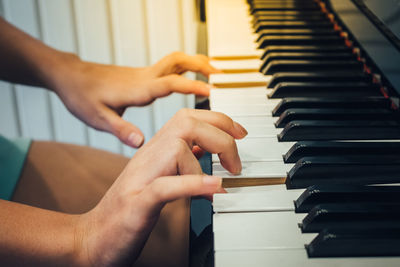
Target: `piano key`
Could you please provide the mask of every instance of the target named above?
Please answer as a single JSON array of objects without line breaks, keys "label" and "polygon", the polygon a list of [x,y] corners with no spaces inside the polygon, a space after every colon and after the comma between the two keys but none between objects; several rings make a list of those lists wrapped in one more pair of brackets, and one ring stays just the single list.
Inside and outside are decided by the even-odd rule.
[{"label": "piano key", "polygon": [[263,86],[267,84],[269,80],[270,76],[265,76],[258,72],[250,72],[249,73],[245,73],[223,74],[211,74],[209,78],[209,83],[217,87],[225,88],[228,87],[238,87],[259,86]]},{"label": "piano key", "polygon": [[[278,83],[285,82],[367,82],[371,83],[373,78],[369,75],[361,71],[351,71],[349,72],[337,71],[334,72],[299,72],[295,73],[291,72],[285,73],[275,73],[271,78],[268,84],[268,88],[274,88]],[[336,54],[335,52],[330,54]]]},{"label": "piano key", "polygon": [[296,266],[319,267],[370,267],[382,266],[389,267],[394,267],[399,265],[399,257],[348,257],[326,258],[308,258],[307,252],[304,248],[298,249],[287,249],[277,248],[275,249],[241,250],[220,250],[215,252],[215,266],[217,267],[221,266],[240,267],[244,266],[261,267],[265,267],[267,262],[270,266],[291,267]]},{"label": "piano key", "polygon": [[261,70],[265,68],[271,61],[276,60],[353,60],[351,59],[356,60],[356,55],[352,53],[312,53],[308,52],[300,53],[295,53],[289,52],[291,53],[271,53],[265,57],[265,58],[260,67]]},{"label": "piano key", "polygon": [[353,49],[347,46],[343,45],[312,45],[302,46],[295,45],[291,46],[269,46],[265,48],[263,54],[262,52],[261,60],[265,59],[265,58],[269,53],[278,52],[300,52],[298,53],[305,52],[324,52],[333,53],[348,52],[352,52]]},{"label": "piano key", "polygon": [[362,230],[354,229],[350,230],[346,229],[324,229],[310,244],[306,245],[307,252],[310,258],[319,257],[359,257],[366,256],[370,257],[385,256],[400,256],[400,229],[372,229]]},{"label": "piano key", "polygon": [[[335,185],[314,185],[309,187],[294,201],[295,211],[297,213],[309,212],[314,207],[319,204],[352,203],[371,203],[369,202],[380,203],[393,204],[395,203],[400,204],[400,186],[369,186]],[[220,206],[224,207],[229,204],[229,200],[226,204],[223,200],[218,202],[219,210],[225,210]],[[288,198],[293,196],[289,194],[280,192],[281,198],[285,197]],[[282,206],[282,204],[276,204],[272,206]],[[293,195],[299,192],[298,188]],[[248,203],[250,201],[248,197],[247,199]],[[263,195],[269,195],[264,193]],[[215,194],[214,196],[214,202],[215,200]],[[292,190],[286,191],[291,192]]]},{"label": "piano key", "polygon": [[400,123],[397,121],[293,121],[288,123],[278,136],[278,141],[325,140],[377,140],[400,139]]},{"label": "piano key", "polygon": [[283,98],[281,102],[279,102],[272,112],[272,116],[279,116],[286,110],[292,108],[343,108],[341,109],[350,108],[362,108],[366,109],[373,108],[389,108],[391,104],[389,99],[383,97],[367,97],[345,98],[341,97],[331,98],[318,98],[314,97],[304,98]]},{"label": "piano key", "polygon": [[215,194],[213,196],[213,210],[215,213],[250,212],[265,212],[288,211],[295,211],[294,200],[298,199],[304,190],[302,189],[293,190],[270,190],[266,192],[262,192],[258,191],[254,192]]},{"label": "piano key", "polygon": [[257,43],[259,43],[263,37],[268,36],[301,36],[305,35],[310,36],[325,36],[338,35],[338,32],[334,29],[274,29],[270,30],[262,30],[258,33],[258,37],[256,40]]},{"label": "piano key", "polygon": [[276,119],[277,118],[272,118],[271,110],[273,109],[274,105],[261,104],[255,105],[242,105],[238,104],[240,105],[220,105],[217,107],[213,106],[213,111],[221,112],[229,116],[260,116],[265,115],[263,116],[271,117],[270,123],[274,123]]},{"label": "piano key", "polygon": [[233,179],[237,180],[240,178],[244,179],[253,178],[264,178],[268,179],[271,178],[276,178],[280,179],[285,180],[287,173],[295,164],[284,164],[283,161],[262,161],[260,162],[242,162],[242,172],[237,175],[230,173],[224,169],[220,163],[212,163],[213,172],[213,176],[214,175],[221,177],[225,179]]},{"label": "piano key", "polygon": [[274,16],[259,16],[256,18],[252,19],[253,24],[253,28],[255,28],[258,23],[266,21],[282,21],[280,22],[289,21],[312,21],[314,22],[325,21],[329,19],[327,17],[323,15],[313,16],[285,15],[281,16],[277,15]]},{"label": "piano key", "polygon": [[251,18],[257,19],[258,17],[267,16],[288,16],[286,15],[295,16],[316,16],[321,15],[321,12],[319,11],[298,11],[292,10],[270,11],[265,10],[263,11],[259,11],[251,16],[253,17]]},{"label": "piano key", "polygon": [[299,226],[300,226],[303,233],[317,233],[325,229],[368,229],[381,228],[392,229],[394,228],[400,231],[400,205],[396,204],[387,204],[373,203],[372,201],[368,203],[324,204],[317,205],[310,211]]},{"label": "piano key", "polygon": [[326,29],[333,28],[333,24],[331,22],[327,21],[323,21],[318,23],[314,23],[311,21],[307,22],[299,21],[289,21],[284,23],[277,21],[265,22],[265,21],[259,23],[257,28],[255,30],[256,34],[263,30],[274,29]]},{"label": "piano key", "polygon": [[[302,233],[296,223],[302,220],[306,216],[303,214],[297,214],[293,212],[250,212],[248,213],[214,213],[213,218],[214,246],[214,251],[225,250],[238,250],[261,249],[284,248],[304,248],[304,244],[311,242],[317,235],[313,233]],[[266,226],[270,229],[265,230]]]},{"label": "piano key", "polygon": [[337,71],[338,69],[344,71],[362,71],[363,67],[363,63],[359,61],[351,60],[335,61],[327,60],[323,61],[313,60],[274,60],[269,63],[262,71],[263,74],[268,75],[272,75],[278,72],[300,72],[319,71]]},{"label": "piano key", "polygon": [[265,11],[316,11],[320,9],[319,6],[315,5],[296,6],[284,5],[263,5],[253,6],[251,9],[251,13],[254,14],[263,14],[258,12],[262,11],[260,12]]},{"label": "piano key", "polygon": [[288,188],[306,188],[315,184],[320,185],[350,184],[357,185],[380,184],[400,183],[400,178],[398,174],[400,170],[400,158],[393,156],[370,156],[358,155],[356,156],[332,156],[306,157],[299,159],[291,170],[287,174],[286,184]]},{"label": "piano key", "polygon": [[262,62],[258,59],[239,59],[235,60],[211,60],[209,63],[214,67],[226,73],[250,72],[255,72],[259,70],[261,63]]},{"label": "piano key", "polygon": [[379,86],[375,84],[360,82],[283,82],[276,85],[272,91],[268,96],[270,98],[298,97],[359,97],[378,96],[382,96]]},{"label": "piano key", "polygon": [[[278,161],[282,162],[282,155],[286,153],[290,148],[293,145],[285,142],[283,143],[276,142],[276,136],[272,138],[263,137],[259,138],[251,138],[247,137],[240,140],[236,140],[240,158],[242,162],[255,161]],[[212,158],[212,162],[219,162],[218,155],[214,154],[213,153]]]},{"label": "piano key", "polygon": [[296,120],[394,120],[399,119],[399,114],[388,109],[349,109],[327,108],[292,108],[284,111],[275,123],[276,128],[280,128],[285,127],[285,125],[291,121]]},{"label": "piano key", "polygon": [[338,35],[325,35],[321,36],[309,35],[286,35],[276,36],[272,35],[272,36],[268,35],[261,38],[258,43],[258,48],[263,49],[269,46],[287,46],[294,45],[298,46],[305,45],[333,45],[338,44],[336,45],[344,44],[345,41],[344,38]]},{"label": "piano key", "polygon": [[365,142],[345,142],[323,141],[301,141],[294,144],[287,152],[283,157],[285,163],[294,163],[304,157],[321,156],[335,156],[358,155],[368,154],[377,156],[382,155],[398,155],[400,148],[400,141],[386,142],[375,142],[371,141]]}]

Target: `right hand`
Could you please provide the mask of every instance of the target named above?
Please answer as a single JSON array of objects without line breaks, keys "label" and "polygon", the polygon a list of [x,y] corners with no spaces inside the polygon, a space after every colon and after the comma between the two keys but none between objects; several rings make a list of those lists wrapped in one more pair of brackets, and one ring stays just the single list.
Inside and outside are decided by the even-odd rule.
[{"label": "right hand", "polygon": [[193,146],[197,145],[209,152],[218,154],[222,165],[229,171],[233,173],[241,173],[241,164],[236,145],[235,139],[243,138],[247,133],[245,129],[222,113],[200,110],[183,109],[176,114],[154,137],[138,151],[101,201],[93,210],[82,216],[77,228],[77,246],[80,252],[81,264],[89,263],[95,266],[130,266],[137,258],[155,224],[164,205],[168,202],[181,198],[195,196],[208,196],[221,191],[222,178],[209,176],[203,174],[199,163],[192,152]]}]

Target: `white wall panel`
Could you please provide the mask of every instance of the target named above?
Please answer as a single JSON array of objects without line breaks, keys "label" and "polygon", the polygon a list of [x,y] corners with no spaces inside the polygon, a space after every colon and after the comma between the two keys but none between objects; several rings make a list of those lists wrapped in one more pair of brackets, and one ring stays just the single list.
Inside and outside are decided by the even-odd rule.
[{"label": "white wall panel", "polygon": [[[30,137],[41,140],[53,140],[53,128],[49,103],[49,93],[43,89],[32,89],[31,87],[16,85],[17,106],[21,124],[21,135],[25,137]],[[21,29],[39,39],[41,34],[38,24],[37,1],[15,0],[4,0],[3,2],[4,14],[6,19]]]},{"label": "white wall panel", "polygon": [[[67,0],[54,0],[50,1],[46,0],[39,0],[39,8],[40,26],[42,34],[42,38],[45,43],[57,49],[68,52],[77,53],[77,44],[74,18],[71,1]],[[70,113],[65,107],[57,95],[51,93],[50,100],[53,117],[54,132],[56,141],[78,144],[84,145],[88,143],[88,131],[87,127]]]},{"label": "white wall panel", "polygon": [[[150,61],[152,64],[156,62],[164,56],[172,52],[183,50],[183,41],[181,23],[182,23],[179,5],[179,0],[147,0],[146,5],[147,9],[148,27],[150,54]],[[180,109],[186,105],[185,95],[173,94],[166,98],[158,99],[154,104],[154,118],[155,128],[157,131]]]},{"label": "white wall panel", "polygon": [[0,128],[0,135],[3,135],[7,137],[14,137],[20,135],[19,123],[18,114],[16,106],[16,101],[15,92],[11,84],[4,82],[0,81],[0,123],[1,121]]},{"label": "white wall panel", "polygon": [[[79,53],[82,59],[99,63],[109,64],[114,63],[114,59],[110,29],[108,3],[106,0],[84,0],[86,1],[75,0],[74,3],[76,23],[76,27],[78,36],[78,41]],[[89,144],[94,147],[118,153],[122,153],[122,145],[118,139],[110,134],[97,131],[93,129],[89,129]]]},{"label": "white wall panel", "polygon": [[[147,29],[144,3],[140,0],[135,1],[127,0],[110,0],[112,35],[115,60],[115,64],[133,67],[140,67],[147,66],[149,63]],[[154,130],[152,121],[153,115],[153,110],[152,105],[145,107],[131,108],[127,109],[124,115],[124,119],[139,127],[145,135],[145,140],[149,140],[154,135]],[[123,153],[127,156],[133,156],[134,150],[124,144]]]}]

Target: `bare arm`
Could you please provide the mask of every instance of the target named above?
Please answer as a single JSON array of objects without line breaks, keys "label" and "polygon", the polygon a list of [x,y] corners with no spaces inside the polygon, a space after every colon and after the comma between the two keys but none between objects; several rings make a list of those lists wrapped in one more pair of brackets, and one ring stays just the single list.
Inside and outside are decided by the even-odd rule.
[{"label": "bare arm", "polygon": [[76,266],[78,265],[75,235],[75,228],[78,224],[80,215],[69,215],[51,211],[45,210],[7,201],[0,200],[0,257],[2,265],[7,266]]}]

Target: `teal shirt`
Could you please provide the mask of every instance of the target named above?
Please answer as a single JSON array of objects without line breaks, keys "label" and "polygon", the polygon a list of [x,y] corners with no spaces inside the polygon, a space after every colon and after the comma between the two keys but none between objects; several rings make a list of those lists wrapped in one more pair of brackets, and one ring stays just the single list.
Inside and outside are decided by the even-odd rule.
[{"label": "teal shirt", "polygon": [[31,142],[31,139],[24,139],[20,138],[11,140],[7,139],[0,135],[0,199],[10,200],[14,192],[16,186],[20,177]]}]

